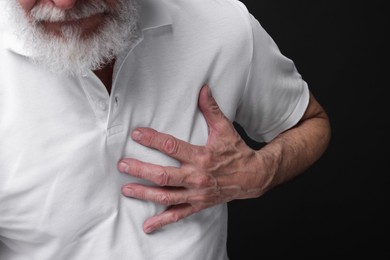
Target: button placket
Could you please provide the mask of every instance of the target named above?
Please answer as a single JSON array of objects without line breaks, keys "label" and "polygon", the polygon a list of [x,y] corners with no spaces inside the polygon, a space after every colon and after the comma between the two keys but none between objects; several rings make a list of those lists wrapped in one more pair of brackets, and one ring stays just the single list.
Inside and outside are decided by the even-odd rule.
[{"label": "button placket", "polygon": [[109,107],[110,97],[105,87],[101,81],[97,77],[93,72],[80,76],[80,80],[84,90],[89,100],[89,102],[94,112],[96,117],[101,123],[105,125],[107,121],[109,114]]},{"label": "button placket", "polygon": [[108,104],[107,104],[105,100],[99,99],[98,99],[96,103],[97,103],[97,107],[102,111],[107,111]]},{"label": "button placket", "polygon": [[[111,136],[118,134],[124,131],[124,127],[121,120],[118,118],[122,118],[117,114],[120,113],[121,106],[120,101],[120,94],[117,93],[112,93],[111,101],[111,105],[108,125],[107,132],[108,135]],[[117,92],[121,90],[115,89],[115,92]]]}]

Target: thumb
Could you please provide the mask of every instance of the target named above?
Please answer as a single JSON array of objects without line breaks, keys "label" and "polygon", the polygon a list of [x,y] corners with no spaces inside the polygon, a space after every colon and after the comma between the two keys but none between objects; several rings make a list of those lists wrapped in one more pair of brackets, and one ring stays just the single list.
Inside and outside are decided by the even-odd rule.
[{"label": "thumb", "polygon": [[199,108],[201,111],[210,129],[211,128],[218,128],[218,124],[219,125],[223,126],[219,123],[226,121],[227,119],[223,113],[220,109],[219,106],[213,96],[210,88],[208,85],[204,85],[201,90],[199,96],[198,105],[199,103]]}]

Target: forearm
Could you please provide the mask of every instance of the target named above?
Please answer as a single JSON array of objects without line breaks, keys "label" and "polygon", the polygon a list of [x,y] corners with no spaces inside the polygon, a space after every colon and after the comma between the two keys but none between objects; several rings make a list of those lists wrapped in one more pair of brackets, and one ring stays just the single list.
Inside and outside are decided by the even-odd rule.
[{"label": "forearm", "polygon": [[316,161],[320,158],[328,146],[331,134],[330,126],[328,116],[312,95],[311,97],[308,108],[302,119],[296,126],[281,134],[257,152],[263,166],[265,165],[264,173],[267,172],[268,180],[263,188],[263,192],[272,188],[288,181],[299,175],[307,169]]}]

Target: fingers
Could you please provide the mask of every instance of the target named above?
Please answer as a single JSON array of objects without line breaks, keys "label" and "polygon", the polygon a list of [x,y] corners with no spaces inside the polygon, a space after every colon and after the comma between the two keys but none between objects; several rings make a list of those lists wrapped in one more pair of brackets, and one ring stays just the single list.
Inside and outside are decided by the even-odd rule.
[{"label": "fingers", "polygon": [[[213,205],[220,201],[222,193],[227,193],[231,198],[232,188],[228,188],[223,191],[217,186],[205,188],[199,191],[194,191],[194,190],[181,187],[170,187],[148,186],[136,183],[129,183],[122,186],[122,194],[125,196],[142,200],[150,201],[167,206],[182,204],[201,205]],[[237,189],[235,186],[233,192],[235,193]]]},{"label": "fingers", "polygon": [[192,145],[170,135],[158,132],[150,128],[138,128],[132,132],[131,136],[133,140],[143,145],[151,148],[156,149],[182,162],[190,162],[193,156],[193,154],[196,150],[201,148],[198,146]]},{"label": "fingers", "polygon": [[144,233],[151,233],[156,230],[161,228],[166,225],[176,222],[199,211],[209,206],[207,205],[197,208],[193,206],[194,200],[198,200],[203,197],[195,196],[192,200],[190,195],[187,196],[191,191],[179,188],[174,188],[170,189],[157,187],[148,187],[138,184],[131,183],[123,186],[122,189],[122,194],[128,197],[155,202],[164,205],[169,206],[167,210],[160,214],[149,218],[144,224]]},{"label": "fingers", "polygon": [[118,170],[123,173],[126,173],[134,177],[147,180],[152,182],[160,186],[181,186],[184,184],[188,174],[174,167],[156,165],[129,158],[121,160],[118,164]]},{"label": "fingers", "polygon": [[179,168],[168,166],[162,166],[144,162],[135,159],[129,158],[121,160],[118,164],[118,169],[120,172],[128,174],[134,177],[150,181],[162,187],[179,187],[194,188],[215,187],[217,184],[216,179],[211,175],[202,174],[199,170],[196,170],[193,166],[189,165],[185,165]]},{"label": "fingers", "polygon": [[[210,130],[206,146],[196,146],[179,139],[171,135],[162,133],[150,128],[138,128],[133,131],[131,136],[133,140],[147,147],[158,150],[180,162],[180,167],[164,166],[143,162],[129,158],[121,160],[118,164],[118,169],[122,172],[155,183],[156,187],[152,187],[134,183],[128,183],[122,187],[122,193],[126,196],[165,205],[169,207],[166,211],[147,220],[144,224],[144,231],[148,233],[189,216],[198,211],[211,206],[237,198],[242,191],[242,187],[234,183],[232,177],[238,170],[234,170],[236,165],[240,165],[242,155],[238,146],[242,147],[243,142],[235,130],[233,125],[220,109],[208,86],[204,86],[200,91],[198,104]],[[242,178],[237,182],[243,182]]]},{"label": "fingers", "polygon": [[148,234],[151,233],[156,230],[162,228],[163,226],[177,222],[182,219],[189,216],[198,211],[188,204],[183,204],[179,205],[176,205],[169,208],[165,211],[158,215],[152,217],[145,221],[144,225],[143,226],[144,232]]},{"label": "fingers", "polygon": [[240,192],[240,187],[235,185],[223,188],[217,187],[208,188],[201,191],[195,191],[190,189],[174,187],[152,187],[134,183],[130,183],[122,186],[122,194],[125,196],[146,201],[150,201],[167,206],[168,206],[167,210],[160,214],[149,218],[144,224],[144,230],[146,233],[150,233],[164,226],[178,221],[199,211],[217,204],[229,201],[238,193]]},{"label": "fingers", "polygon": [[188,191],[182,188],[169,188],[165,187],[165,188],[158,187],[146,186],[139,184],[134,183],[130,183],[122,186],[122,194],[127,197],[143,200],[151,201],[163,205],[168,206],[182,204],[187,203],[188,199],[187,195]]},{"label": "fingers", "polygon": [[[180,161],[181,162],[191,162],[196,155],[201,153],[204,147],[193,145],[187,142],[181,140],[171,135],[162,133],[150,128],[142,128],[142,127],[134,130],[131,135],[133,140],[143,145],[160,151],[167,155]],[[216,101],[213,97],[210,88],[206,85],[202,87],[199,96],[199,107],[209,127],[211,135],[215,131],[217,135],[222,132],[226,134],[231,135],[234,129],[233,126],[220,109]]]},{"label": "fingers", "polygon": [[[145,221],[143,228],[145,233],[150,233],[165,226],[176,222],[202,210],[223,202],[230,201],[230,199],[224,200],[220,200],[221,191],[218,189],[209,189],[202,194],[194,193],[188,190],[184,192],[188,195],[183,196],[183,191],[177,190],[174,192],[170,192],[170,195],[161,195],[165,193],[168,194],[166,190],[161,190],[157,188],[155,198],[160,198],[155,202],[161,202],[161,198],[165,198],[165,205],[169,206],[165,211],[157,215],[152,217]],[[225,192],[229,194],[233,194],[237,193],[238,188],[234,186],[226,188]],[[187,197],[187,200],[182,200],[183,197]],[[175,204],[171,202],[176,201]]]}]

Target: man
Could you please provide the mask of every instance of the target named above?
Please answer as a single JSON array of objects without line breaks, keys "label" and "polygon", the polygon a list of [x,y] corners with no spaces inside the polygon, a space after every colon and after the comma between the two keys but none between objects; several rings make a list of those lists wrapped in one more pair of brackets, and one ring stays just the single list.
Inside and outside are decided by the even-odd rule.
[{"label": "man", "polygon": [[[328,145],[330,134],[329,122],[325,112],[314,98],[292,62],[281,54],[276,45],[241,2],[233,0],[17,0],[1,2],[0,89],[0,260],[75,260],[95,259],[108,260],[143,259],[229,259],[226,252],[227,226],[227,202],[237,199],[255,198],[302,173],[320,157]],[[268,144],[257,152],[249,148],[234,129],[232,121],[238,122],[252,138]]]}]

